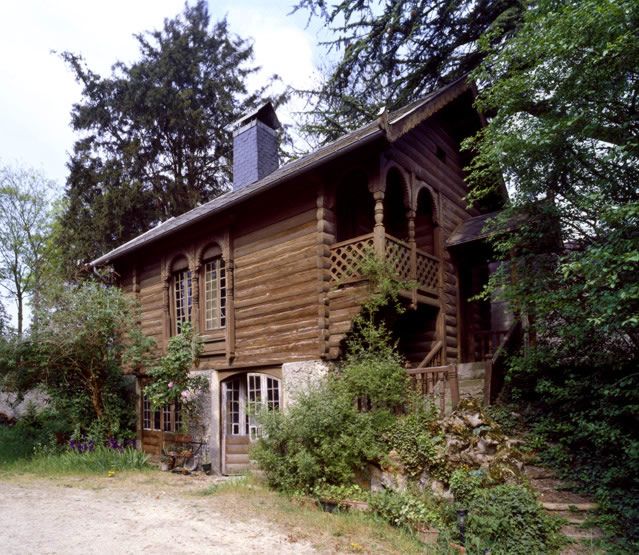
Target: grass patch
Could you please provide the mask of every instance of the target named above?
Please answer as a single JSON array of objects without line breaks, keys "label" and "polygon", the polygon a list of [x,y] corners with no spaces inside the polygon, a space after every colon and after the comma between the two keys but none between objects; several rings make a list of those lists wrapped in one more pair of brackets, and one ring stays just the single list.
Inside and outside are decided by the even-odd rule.
[{"label": "grass patch", "polygon": [[406,531],[392,527],[380,518],[369,513],[342,511],[328,513],[321,510],[313,499],[306,497],[291,496],[271,490],[262,480],[252,475],[217,483],[191,493],[198,497],[223,499],[225,507],[234,506],[235,510],[264,519],[289,530],[288,541],[306,541],[323,551],[355,553],[398,553],[407,554],[440,553],[434,545],[431,552],[416,536]]},{"label": "grass patch", "polygon": [[116,471],[145,470],[150,468],[148,463],[149,457],[143,452],[130,448],[121,451],[99,446],[94,451],[81,453],[75,451],[53,452],[45,452],[36,454],[29,458],[16,459],[4,464],[0,464],[0,470],[7,473],[26,473],[44,476],[57,475],[86,474],[101,474]]}]

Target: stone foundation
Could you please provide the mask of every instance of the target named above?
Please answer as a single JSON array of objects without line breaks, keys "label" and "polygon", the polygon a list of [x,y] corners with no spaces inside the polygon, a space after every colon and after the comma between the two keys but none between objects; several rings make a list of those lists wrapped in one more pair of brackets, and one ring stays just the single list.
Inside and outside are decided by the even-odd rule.
[{"label": "stone foundation", "polygon": [[329,370],[328,364],[322,361],[316,360],[315,361],[293,362],[282,364],[282,386],[284,401],[284,407],[294,404],[299,395],[307,391],[322,380],[327,374]]}]

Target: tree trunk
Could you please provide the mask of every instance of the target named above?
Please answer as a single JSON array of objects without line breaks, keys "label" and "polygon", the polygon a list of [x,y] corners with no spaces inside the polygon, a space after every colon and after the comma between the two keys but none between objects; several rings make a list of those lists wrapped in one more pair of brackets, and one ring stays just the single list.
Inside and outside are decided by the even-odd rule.
[{"label": "tree trunk", "polygon": [[103,416],[104,412],[101,392],[101,388],[98,382],[95,378],[91,378],[91,399],[94,410],[97,417],[99,419]]}]

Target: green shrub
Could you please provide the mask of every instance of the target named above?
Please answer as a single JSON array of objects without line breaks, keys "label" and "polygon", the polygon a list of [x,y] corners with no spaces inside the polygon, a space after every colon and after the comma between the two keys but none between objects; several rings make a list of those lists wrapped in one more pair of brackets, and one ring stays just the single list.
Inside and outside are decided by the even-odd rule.
[{"label": "green shrub", "polygon": [[55,411],[48,409],[37,411],[35,407],[31,407],[13,426],[0,426],[0,464],[13,462],[19,459],[29,458],[33,455],[35,447],[44,445],[53,446],[56,442],[56,435],[69,431],[69,424]]},{"label": "green shrub", "polygon": [[400,459],[406,470],[411,477],[417,477],[424,469],[436,465],[437,446],[441,441],[441,437],[432,433],[433,425],[437,417],[436,409],[430,404],[426,405],[423,401],[413,403],[408,414],[398,417],[390,430],[385,436],[390,449],[395,450],[399,455]]},{"label": "green shrub", "polygon": [[340,372],[340,376],[344,390],[352,399],[366,399],[371,409],[393,411],[401,410],[405,402],[408,382],[407,374],[398,356],[392,352],[381,354],[367,354],[361,353],[356,356],[348,357]]},{"label": "green shrub", "polygon": [[449,487],[454,496],[456,502],[461,503],[466,503],[472,500],[475,495],[479,492],[480,488],[486,484],[487,478],[486,472],[482,469],[476,470],[470,470],[462,468],[458,468],[452,472],[449,481]]},{"label": "green shrub", "polygon": [[299,398],[297,402],[284,413],[264,411],[258,416],[263,425],[264,435],[253,449],[253,456],[265,472],[268,480],[276,488],[289,491],[297,490],[308,491],[320,484],[346,484],[352,481],[357,470],[365,468],[367,461],[379,458],[383,452],[377,427],[383,426],[375,413],[359,413],[352,401],[342,390],[335,378],[328,378],[319,386]]},{"label": "green shrub", "polygon": [[425,526],[434,526],[438,527],[442,526],[441,518],[436,507],[429,506],[424,500],[409,493],[400,493],[388,490],[370,496],[369,504],[370,508],[373,512],[392,525],[401,528],[414,531]]},{"label": "green shrub", "polygon": [[520,555],[548,554],[556,552],[563,543],[559,530],[559,522],[547,515],[537,501],[533,493],[525,487],[517,485],[502,485],[491,488],[475,490],[470,496],[466,507],[468,511],[466,531],[466,546],[470,553],[484,553],[487,548],[494,555]]}]

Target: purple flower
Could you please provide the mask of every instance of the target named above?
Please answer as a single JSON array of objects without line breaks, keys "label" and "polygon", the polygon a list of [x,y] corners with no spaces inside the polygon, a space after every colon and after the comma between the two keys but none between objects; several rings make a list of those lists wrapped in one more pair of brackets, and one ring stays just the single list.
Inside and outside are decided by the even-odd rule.
[{"label": "purple flower", "polygon": [[174,387],[174,383],[172,381],[168,383],[168,388],[171,389]]}]

